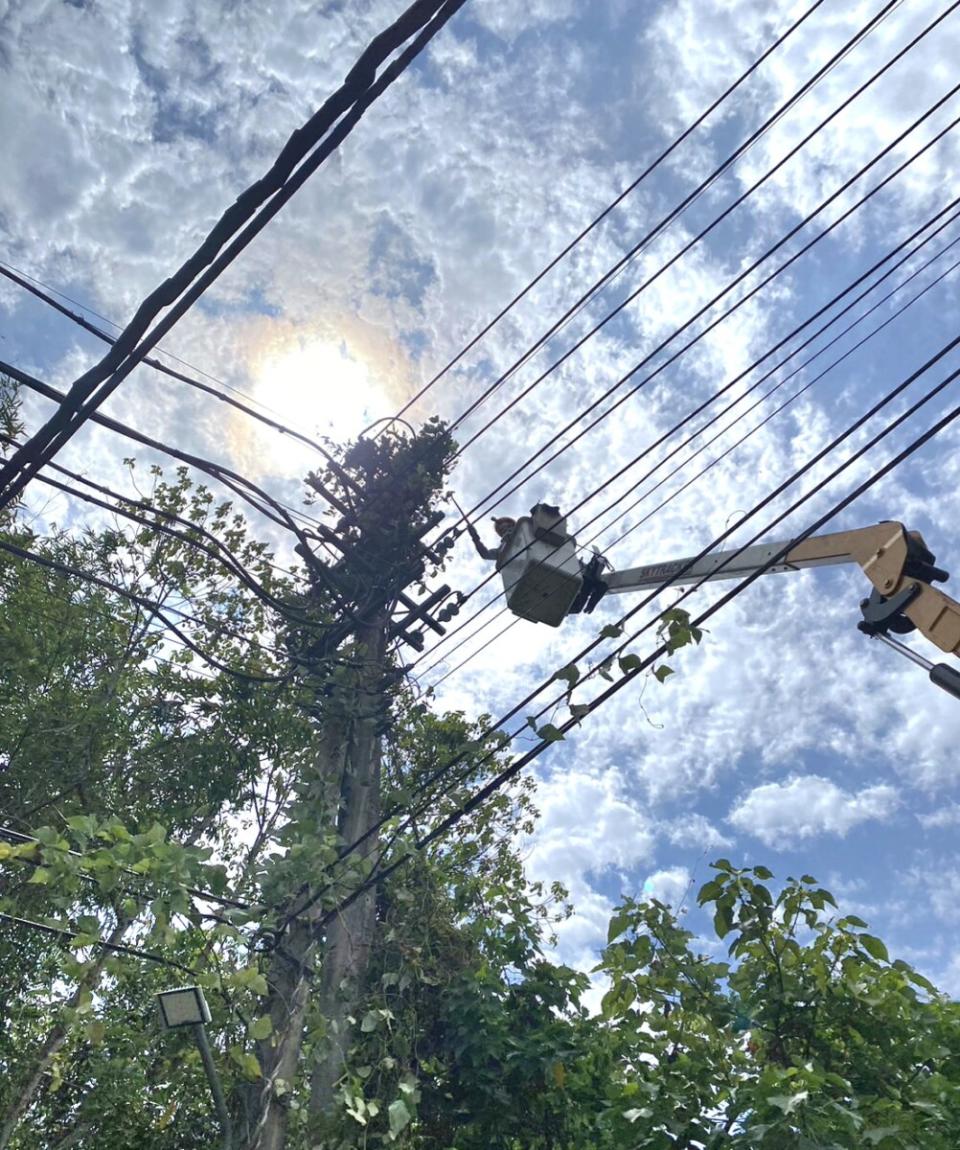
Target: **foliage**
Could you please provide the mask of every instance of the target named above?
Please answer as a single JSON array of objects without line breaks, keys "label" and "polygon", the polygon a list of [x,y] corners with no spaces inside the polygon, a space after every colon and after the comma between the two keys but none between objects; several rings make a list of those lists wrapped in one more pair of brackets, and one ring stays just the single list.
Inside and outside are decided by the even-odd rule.
[{"label": "foliage", "polygon": [[[54,566],[41,568],[0,549],[0,912],[9,917],[0,933],[0,1149],[198,1150],[218,1140],[205,1077],[189,1035],[159,1031],[152,1000],[157,991],[190,981],[203,986],[214,1015],[209,1031],[240,1141],[248,1146],[267,1097],[283,1106],[289,1150],[386,1146],[416,1150],[632,1150],[636,1148],[945,1148],[960,1144],[958,1011],[851,916],[839,917],[830,895],[806,875],[773,893],[766,869],[738,870],[723,859],[699,895],[730,955],[696,953],[693,936],[661,902],[626,900],[615,915],[598,973],[609,982],[600,1016],[584,1008],[588,977],[550,959],[551,930],[569,911],[564,890],[528,883],[520,851],[536,820],[532,782],[516,780],[429,849],[412,849],[504,763],[502,738],[460,714],[434,715],[389,658],[377,662],[351,622],[355,612],[387,612],[399,588],[440,569],[444,558],[419,544],[436,514],[451,451],[447,431],[435,421],[416,437],[391,432],[357,443],[309,482],[340,506],[310,541],[337,545],[325,559],[301,547],[305,574],[279,572],[240,516],[181,471],[169,479],[152,468],[140,493],[146,524],[103,523],[96,529],[36,537],[16,510],[1,524],[0,541],[36,552]],[[305,978],[324,975],[323,951],[297,906],[329,911],[371,871],[372,856],[344,855],[343,816],[351,779],[333,776],[338,742],[373,728],[384,739],[379,771],[382,863],[407,862],[378,885],[367,973],[354,1002],[334,1115],[311,1114],[310,1072],[331,1039],[313,982],[289,1080],[268,1073],[292,1009],[272,980],[299,929]],[[659,636],[668,654],[701,640],[685,611],[663,614]],[[199,666],[196,655],[171,641],[158,612],[173,614],[194,644],[234,674]],[[18,435],[16,403],[0,387],[0,426]],[[573,665],[555,676],[570,692],[588,677]],[[83,568],[106,582],[81,582],[65,568]],[[619,670],[631,675],[640,660],[621,652]]]},{"label": "foliage", "polygon": [[616,1036],[621,1066],[632,1066],[616,1089],[617,1144],[639,1147],[747,1147],[807,1150],[875,1146],[883,1150],[957,1146],[960,1124],[960,1012],[905,962],[889,959],[885,946],[854,916],[838,916],[833,897],[809,876],[789,880],[775,895],[765,883],[774,876],[764,866],[740,870],[719,859],[716,876],[701,889],[698,902],[712,912],[716,935],[727,944],[732,963],[692,951],[692,936],[662,903],[627,901],[611,922],[610,939],[600,968],[611,980],[602,1008]]}]

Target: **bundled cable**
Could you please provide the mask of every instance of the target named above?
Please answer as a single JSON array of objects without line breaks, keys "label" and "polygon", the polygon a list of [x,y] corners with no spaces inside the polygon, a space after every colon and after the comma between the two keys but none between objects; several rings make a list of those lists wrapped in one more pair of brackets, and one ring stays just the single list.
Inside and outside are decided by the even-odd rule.
[{"label": "bundled cable", "polygon": [[[0,468],[0,508],[9,505],[44,464],[49,462],[133,370],[346,137],[371,104],[399,76],[462,5],[465,0],[417,0],[386,30],[373,39],[341,86],[302,128],[295,131],[267,174],[245,191],[221,218],[199,249],[167,281],[146,298],[104,358],[75,381],[56,414]],[[410,44],[377,74],[377,69],[412,37]],[[164,308],[170,310],[150,328]]]}]

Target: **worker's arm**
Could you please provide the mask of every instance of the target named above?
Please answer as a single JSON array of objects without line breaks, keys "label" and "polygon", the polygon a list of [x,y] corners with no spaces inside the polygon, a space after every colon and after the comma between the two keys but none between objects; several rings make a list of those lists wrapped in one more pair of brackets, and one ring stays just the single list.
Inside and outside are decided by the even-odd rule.
[{"label": "worker's arm", "polygon": [[495,561],[499,553],[499,548],[489,548],[484,545],[478,533],[472,524],[468,521],[466,525],[471,538],[478,553],[484,559],[490,561]]}]

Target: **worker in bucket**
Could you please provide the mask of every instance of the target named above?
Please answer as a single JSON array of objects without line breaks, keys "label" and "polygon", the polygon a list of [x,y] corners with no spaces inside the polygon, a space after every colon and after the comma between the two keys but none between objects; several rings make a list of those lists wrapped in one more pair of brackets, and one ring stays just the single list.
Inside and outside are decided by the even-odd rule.
[{"label": "worker in bucket", "polygon": [[484,559],[490,561],[498,561],[507,542],[513,533],[516,526],[516,520],[510,517],[493,517],[494,529],[500,540],[500,544],[495,548],[490,548],[484,545],[476,529],[467,521],[467,528],[478,554]]}]

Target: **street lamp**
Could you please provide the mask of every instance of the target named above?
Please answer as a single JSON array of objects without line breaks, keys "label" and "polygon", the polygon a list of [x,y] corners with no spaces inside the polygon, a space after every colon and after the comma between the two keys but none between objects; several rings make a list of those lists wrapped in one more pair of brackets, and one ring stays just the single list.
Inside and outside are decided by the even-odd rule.
[{"label": "street lamp", "polygon": [[212,1018],[200,987],[192,986],[161,992],[157,995],[163,1025],[167,1029],[192,1028],[208,1079],[223,1133],[223,1150],[232,1150],[232,1126],[225,1098],[204,1026]]}]

